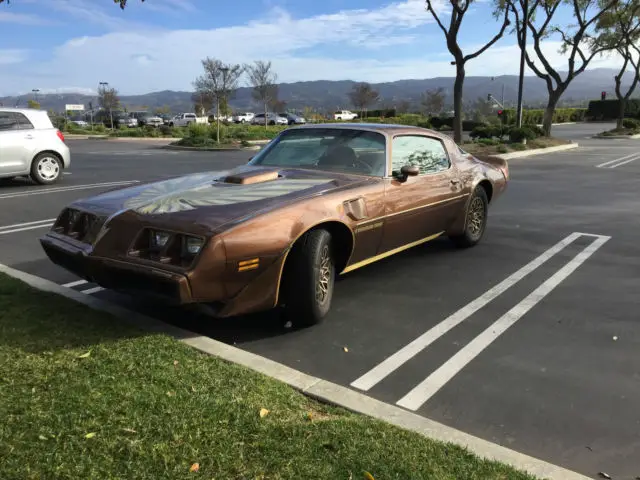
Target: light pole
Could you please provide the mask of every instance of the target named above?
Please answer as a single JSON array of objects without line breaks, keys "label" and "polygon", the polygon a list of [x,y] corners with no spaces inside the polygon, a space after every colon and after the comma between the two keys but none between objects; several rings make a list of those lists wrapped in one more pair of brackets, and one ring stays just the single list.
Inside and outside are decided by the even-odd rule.
[{"label": "light pole", "polygon": [[[223,80],[221,88],[221,91],[216,94],[216,103],[217,101],[216,110],[217,134],[217,143],[220,144],[220,94],[224,95],[226,99],[226,76],[229,68],[224,67],[220,69],[223,76]],[[266,124],[266,117],[265,122]]]},{"label": "light pole", "polygon": [[37,89],[32,89],[32,91],[34,94],[34,100],[37,104],[38,102],[38,93],[40,90],[36,88]]},{"label": "light pole", "polygon": [[[110,97],[108,104],[109,109],[110,121],[111,129],[114,130],[113,118],[112,111],[112,100]],[[99,82],[99,86],[104,87],[103,94],[103,106],[105,102],[106,91],[106,87],[110,84],[107,82]]]}]

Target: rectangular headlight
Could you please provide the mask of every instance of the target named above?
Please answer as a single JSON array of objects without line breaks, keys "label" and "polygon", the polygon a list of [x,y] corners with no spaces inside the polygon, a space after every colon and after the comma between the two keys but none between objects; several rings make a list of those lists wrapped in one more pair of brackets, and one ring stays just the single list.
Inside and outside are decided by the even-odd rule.
[{"label": "rectangular headlight", "polygon": [[184,236],[184,252],[189,255],[197,255],[201,249],[203,245],[203,239],[194,237]]}]

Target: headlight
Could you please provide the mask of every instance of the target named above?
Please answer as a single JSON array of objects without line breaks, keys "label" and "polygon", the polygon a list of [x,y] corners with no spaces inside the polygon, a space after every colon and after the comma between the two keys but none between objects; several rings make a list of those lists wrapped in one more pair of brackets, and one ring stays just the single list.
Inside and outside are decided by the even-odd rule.
[{"label": "headlight", "polygon": [[201,238],[189,237],[184,237],[184,248],[186,252],[190,255],[197,255],[201,249],[203,245],[203,241]]},{"label": "headlight", "polygon": [[156,231],[151,231],[150,244],[152,248],[161,248],[165,246],[169,240],[170,234],[166,232]]}]

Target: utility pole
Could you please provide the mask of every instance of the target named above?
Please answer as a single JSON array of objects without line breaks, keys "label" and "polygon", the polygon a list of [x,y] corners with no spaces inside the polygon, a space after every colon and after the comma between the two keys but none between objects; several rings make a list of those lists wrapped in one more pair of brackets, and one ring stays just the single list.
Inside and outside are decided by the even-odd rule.
[{"label": "utility pole", "polygon": [[38,93],[40,90],[36,88],[37,89],[32,89],[32,91],[34,94],[34,100],[37,104],[38,102]]},{"label": "utility pole", "polygon": [[[518,93],[517,107],[516,124],[517,128],[522,126],[523,102],[523,91],[525,63],[526,45],[529,15],[528,0],[524,0],[524,8],[522,26],[522,42],[520,46],[521,51]],[[520,31],[516,33],[520,36]]]}]

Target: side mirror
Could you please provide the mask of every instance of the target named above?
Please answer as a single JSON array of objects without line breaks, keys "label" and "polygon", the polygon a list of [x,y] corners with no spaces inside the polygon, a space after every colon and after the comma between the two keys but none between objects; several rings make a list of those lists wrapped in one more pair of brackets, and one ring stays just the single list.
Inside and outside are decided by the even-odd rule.
[{"label": "side mirror", "polygon": [[253,156],[249,158],[247,163],[251,162],[254,157],[255,156]]},{"label": "side mirror", "polygon": [[415,176],[419,175],[419,168],[418,166],[410,165],[406,165],[402,167],[399,175],[395,175],[399,182],[405,182],[409,176]]}]

